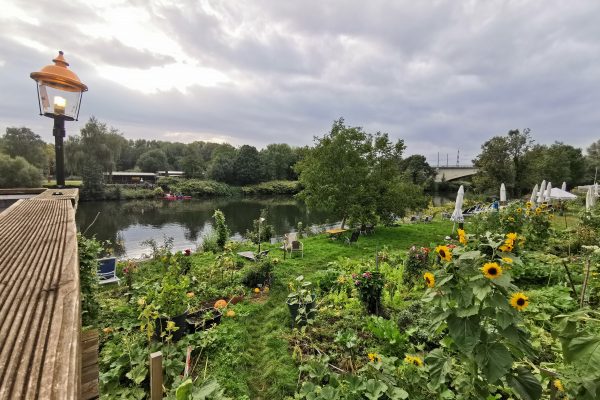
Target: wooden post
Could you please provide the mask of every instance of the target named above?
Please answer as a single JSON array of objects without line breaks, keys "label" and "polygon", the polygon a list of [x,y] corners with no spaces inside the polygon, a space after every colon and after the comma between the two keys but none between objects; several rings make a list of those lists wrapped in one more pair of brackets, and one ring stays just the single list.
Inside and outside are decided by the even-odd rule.
[{"label": "wooden post", "polygon": [[159,350],[159,352],[151,353],[150,356],[150,400],[159,400],[163,398],[163,391],[162,389],[163,385],[162,362],[162,354]]}]

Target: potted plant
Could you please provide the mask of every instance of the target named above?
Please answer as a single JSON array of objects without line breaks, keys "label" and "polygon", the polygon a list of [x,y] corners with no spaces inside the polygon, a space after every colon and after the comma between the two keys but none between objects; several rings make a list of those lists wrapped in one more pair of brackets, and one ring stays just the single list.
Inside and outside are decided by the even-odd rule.
[{"label": "potted plant", "polygon": [[155,295],[153,301],[161,316],[156,320],[155,333],[155,338],[161,338],[165,336],[165,331],[168,321],[174,321],[176,329],[172,329],[172,338],[175,342],[185,335],[187,331],[187,324],[186,320],[188,305],[188,300],[187,291],[189,280],[185,275],[182,279],[178,274],[168,273],[163,278],[160,288]]},{"label": "potted plant", "polygon": [[316,296],[312,290],[312,282],[304,281],[304,277],[300,275],[294,281],[289,283],[290,292],[287,298],[286,302],[290,311],[292,322],[292,327],[300,327],[304,326],[312,320],[316,312],[315,307],[315,302]]}]

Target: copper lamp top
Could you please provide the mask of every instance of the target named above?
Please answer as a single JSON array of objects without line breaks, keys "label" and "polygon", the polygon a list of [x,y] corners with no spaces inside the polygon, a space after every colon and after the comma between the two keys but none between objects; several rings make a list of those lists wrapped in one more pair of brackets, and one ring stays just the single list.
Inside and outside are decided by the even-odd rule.
[{"label": "copper lamp top", "polygon": [[38,72],[31,72],[30,77],[36,81],[61,90],[76,92],[87,91],[88,89],[86,85],[82,83],[75,73],[68,69],[69,64],[65,59],[62,51],[60,51],[57,57],[53,59],[54,64],[51,64],[44,67]]}]

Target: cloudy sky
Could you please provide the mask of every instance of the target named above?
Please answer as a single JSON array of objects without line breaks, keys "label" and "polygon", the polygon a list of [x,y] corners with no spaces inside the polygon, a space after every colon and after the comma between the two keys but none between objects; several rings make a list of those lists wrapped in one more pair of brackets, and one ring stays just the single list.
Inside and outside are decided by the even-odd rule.
[{"label": "cloudy sky", "polygon": [[486,139],[514,128],[530,128],[537,143],[560,141],[583,147],[600,138],[600,23],[600,2],[595,0],[483,1],[424,1],[257,0],[251,1],[173,0],[0,0],[0,133],[8,126],[28,126],[50,142],[52,121],[38,115],[35,86],[28,74],[49,63],[60,49],[90,91],[84,94],[79,122],[68,123],[67,134],[75,134],[91,115],[121,130],[126,137],[189,142],[196,140],[227,141],[235,145],[247,143],[260,147],[278,141],[300,146],[312,143],[313,136],[324,134],[338,116],[371,132],[381,130],[406,141],[408,154],[421,153],[437,164],[437,153],[455,163],[457,150],[461,151],[461,163],[469,163]]}]

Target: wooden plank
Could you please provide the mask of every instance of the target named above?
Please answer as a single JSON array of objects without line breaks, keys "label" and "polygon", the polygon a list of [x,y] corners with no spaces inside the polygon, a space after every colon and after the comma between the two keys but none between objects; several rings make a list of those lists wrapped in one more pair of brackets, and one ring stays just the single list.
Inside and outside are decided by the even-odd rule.
[{"label": "wooden plank", "polygon": [[81,400],[89,400],[99,398],[99,368],[98,361],[99,339],[98,330],[88,330],[90,331],[83,332],[81,338]]},{"label": "wooden plank", "polygon": [[159,352],[151,353],[149,358],[150,366],[150,390],[151,394],[150,399],[153,400],[159,400],[163,398],[163,392],[162,388],[163,384],[162,359],[162,354],[159,350]]},{"label": "wooden plank", "polygon": [[36,197],[15,204],[0,214],[0,320],[4,322],[0,327],[0,399],[79,399],[81,367],[80,352],[80,331],[81,321],[79,275],[75,221],[72,198],[52,199],[40,199]]}]

